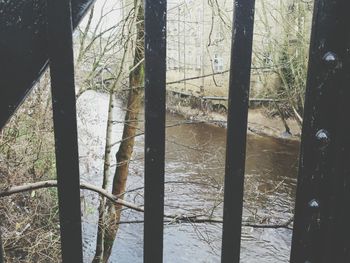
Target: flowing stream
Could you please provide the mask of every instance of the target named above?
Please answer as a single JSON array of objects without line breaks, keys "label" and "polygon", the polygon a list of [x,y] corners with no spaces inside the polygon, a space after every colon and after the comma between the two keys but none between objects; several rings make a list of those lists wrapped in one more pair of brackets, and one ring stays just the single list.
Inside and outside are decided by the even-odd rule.
[{"label": "flowing stream", "polygon": [[[179,215],[200,215],[222,217],[222,209],[226,129],[206,124],[188,124],[183,118],[176,115],[167,114],[167,125],[172,126],[167,128],[165,190],[165,209],[167,213]],[[247,142],[246,167],[243,221],[267,224],[281,224],[291,218],[294,204],[299,144],[276,139],[249,135]],[[82,95],[78,101],[79,150],[80,154],[82,180],[100,186],[102,182],[102,173],[108,101],[108,95],[90,91]],[[206,262],[220,262],[222,224],[165,224],[164,235],[164,263]],[[248,227],[242,227],[241,263],[263,263],[288,262],[291,243],[291,231],[287,229],[259,229]],[[110,261],[119,263],[142,262],[143,256],[143,224],[139,223],[121,224],[113,249]],[[82,190],[84,253],[85,262],[90,262],[94,254],[96,240],[98,195]],[[128,180],[127,193],[124,199],[141,205],[143,201],[143,144],[144,136],[137,137]],[[124,108],[122,102],[117,102],[114,112],[113,142],[121,139],[124,115]],[[123,210],[122,221],[135,221],[143,219],[143,214],[129,210]],[[115,169],[115,163],[112,163],[110,181]],[[112,150],[113,157],[118,148],[118,143]],[[140,133],[144,130],[140,124]]]}]

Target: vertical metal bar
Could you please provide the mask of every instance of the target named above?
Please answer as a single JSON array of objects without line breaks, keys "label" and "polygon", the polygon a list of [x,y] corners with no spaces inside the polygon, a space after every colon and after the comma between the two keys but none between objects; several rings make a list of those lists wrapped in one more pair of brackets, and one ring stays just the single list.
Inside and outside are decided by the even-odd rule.
[{"label": "vertical metal bar", "polygon": [[[335,224],[337,227],[336,231],[330,232],[339,237],[338,242],[332,242],[333,246],[333,254],[340,254],[341,259],[338,261],[346,262],[350,262],[350,182],[350,138],[349,134],[350,128],[350,123],[348,118],[348,114],[344,114],[344,112],[349,112],[350,90],[347,85],[350,83],[350,35],[349,31],[344,31],[349,33],[346,36],[346,45],[344,59],[342,66],[344,77],[342,81],[343,86],[340,97],[338,115],[339,116],[337,130],[339,132],[338,139],[336,146],[338,150],[336,159],[337,161],[335,167],[337,167],[336,174],[341,174],[343,178],[337,182],[337,187],[335,191],[339,194],[336,205],[337,216],[338,220]],[[348,14],[345,14],[350,7],[349,1],[347,1],[344,9],[343,7],[343,18],[347,17],[348,21],[345,24],[350,25]]]},{"label": "vertical metal bar", "polygon": [[164,169],[165,147],[165,98],[166,76],[166,12],[167,4],[166,0],[161,0],[157,1],[151,0],[145,0],[145,212],[144,217],[145,221],[144,226],[144,263],[155,263],[162,262],[163,252],[163,226],[164,204]]},{"label": "vertical metal bar", "polygon": [[234,0],[233,28],[231,52],[231,63],[229,87],[229,99],[226,154],[225,177],[224,208],[223,238],[222,241],[222,262],[225,263],[239,262],[240,256],[240,248],[241,230],[243,199],[244,179],[246,140],[248,107],[249,95],[252,48],[254,17],[255,0]]},{"label": "vertical metal bar", "polygon": [[82,249],[81,214],[80,206],[79,167],[77,135],[76,110],[73,51],[72,42],[72,25],[70,0],[48,0],[48,43],[50,66],[52,93],[53,113],[56,155],[56,163],[58,186],[58,193],[60,217],[61,244],[62,250],[62,261],[67,263],[76,262],[83,262]]},{"label": "vertical metal bar", "polygon": [[349,89],[349,52],[350,48],[348,27],[350,20],[348,12],[350,5],[348,0],[319,0],[315,2],[313,24],[310,47],[310,53],[303,128],[296,202],[291,258],[291,262],[350,262],[349,250],[350,232],[349,226],[350,204],[349,180],[350,150],[349,134],[350,126],[347,113],[350,98]]}]

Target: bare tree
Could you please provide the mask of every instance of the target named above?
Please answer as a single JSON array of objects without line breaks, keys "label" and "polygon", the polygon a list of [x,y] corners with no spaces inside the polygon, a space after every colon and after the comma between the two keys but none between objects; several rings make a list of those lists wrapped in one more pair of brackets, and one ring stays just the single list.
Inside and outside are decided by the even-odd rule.
[{"label": "bare tree", "polygon": [[[144,50],[143,46],[144,40],[143,4],[139,1],[135,1],[134,12],[134,16],[136,28],[136,37],[133,66],[129,73],[129,92],[125,118],[123,136],[116,157],[117,164],[112,186],[112,193],[118,197],[125,191],[128,173],[129,162],[131,160],[138,123],[138,118],[141,105],[143,90],[143,79],[144,75],[143,70]],[[93,262],[107,262],[110,255],[116,234],[118,230],[122,206],[107,201],[102,198],[99,210],[99,225],[97,239],[97,246],[95,256]],[[104,189],[107,185],[107,179],[110,168],[110,155],[112,144],[111,139],[111,131],[113,123],[113,99],[117,82],[115,82],[110,94],[110,103],[109,107],[105,153],[103,184]],[[128,50],[126,47],[122,61],[123,63]],[[116,81],[119,79],[121,72],[120,70]]]}]

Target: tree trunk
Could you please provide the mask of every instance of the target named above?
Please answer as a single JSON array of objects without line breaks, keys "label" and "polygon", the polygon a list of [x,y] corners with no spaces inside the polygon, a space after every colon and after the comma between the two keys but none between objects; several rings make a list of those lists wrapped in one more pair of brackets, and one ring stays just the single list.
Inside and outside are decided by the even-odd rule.
[{"label": "tree trunk", "polygon": [[[119,149],[116,155],[117,164],[113,180],[112,191],[114,195],[122,197],[122,195],[125,191],[128,173],[129,163],[132,156],[138,123],[139,111],[140,111],[143,92],[144,66],[143,67],[144,49],[144,18],[143,3],[136,0],[135,2],[136,20],[136,41],[133,66],[134,70],[130,73],[129,80],[129,92],[122,139]],[[108,227],[104,232],[103,249],[103,257],[102,262],[107,262],[110,256],[113,245],[119,226],[122,206],[111,202],[107,200],[106,205],[106,214],[103,226]]]},{"label": "tree trunk", "polygon": [[[110,89],[109,103],[107,124],[106,139],[104,159],[103,179],[102,188],[106,189],[108,182],[108,178],[110,173],[111,163],[111,148],[113,147],[112,138],[113,117],[114,103],[114,98],[117,85],[118,86],[120,78],[124,69],[125,61],[129,53],[130,39],[131,33],[129,29],[128,35],[126,39],[124,52],[122,58],[120,67],[116,78]],[[112,216],[110,213],[108,206],[106,202],[106,198],[102,197],[100,199],[98,227],[96,245],[96,249],[94,257],[92,263],[99,263],[107,261],[108,257],[104,260],[103,254],[104,256],[105,245],[104,247],[105,239],[105,234],[109,229],[110,223]],[[134,66],[131,74],[130,79],[132,78],[134,70],[138,70],[136,66]],[[125,120],[129,118],[127,113],[126,115]],[[136,17],[133,24],[136,24]],[[128,108],[131,107],[128,101]],[[136,65],[140,66],[140,61]],[[118,159],[117,161],[117,168],[118,166]],[[132,88],[131,84],[131,80],[130,83],[131,88]],[[131,95],[129,92],[129,98]]]},{"label": "tree trunk", "polygon": [[[112,122],[113,118],[114,102],[114,92],[113,88],[110,92],[109,101],[109,106],[107,123],[106,142],[105,146],[104,163],[103,177],[102,188],[106,189],[108,181],[108,176],[110,172],[110,162],[111,160],[110,149],[112,133],[112,126],[113,126]],[[104,248],[103,245],[106,224],[105,223],[105,215],[106,197],[100,197],[99,213],[98,230],[97,232],[96,249],[94,258],[92,262],[97,263],[101,262]]]}]

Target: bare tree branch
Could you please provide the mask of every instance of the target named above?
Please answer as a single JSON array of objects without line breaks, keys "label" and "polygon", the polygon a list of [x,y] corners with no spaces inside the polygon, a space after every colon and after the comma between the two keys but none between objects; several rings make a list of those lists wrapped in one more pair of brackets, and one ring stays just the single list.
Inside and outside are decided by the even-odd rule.
[{"label": "bare tree branch", "polygon": [[[57,187],[57,180],[47,180],[49,181],[44,181],[33,183],[26,184],[18,186],[15,186],[4,189],[0,191],[0,197],[2,197],[9,196],[13,194],[45,188]],[[88,183],[80,183],[80,188],[83,189],[89,190],[97,193],[103,196],[116,203],[139,212],[144,212],[143,208],[136,205],[123,200],[113,195],[104,189],[100,188]]]},{"label": "bare tree branch", "polygon": [[[182,215],[164,214],[164,223],[206,223],[224,223],[222,218],[209,217],[205,217],[200,215]],[[45,188],[57,187],[57,180],[48,180],[39,182],[26,184],[18,186],[14,186],[4,189],[0,190],[0,197],[8,196],[19,193]],[[125,201],[110,193],[104,189],[100,188],[88,183],[81,183],[80,188],[92,191],[97,193],[105,197],[115,203],[139,212],[144,212],[144,208],[133,203]],[[281,224],[256,224],[249,222],[243,222],[242,226],[248,227],[259,228],[267,228],[276,229],[281,228],[288,229],[292,229],[290,225],[294,219],[292,218]],[[117,224],[143,223],[143,220],[136,220],[132,221],[122,221]]]}]

